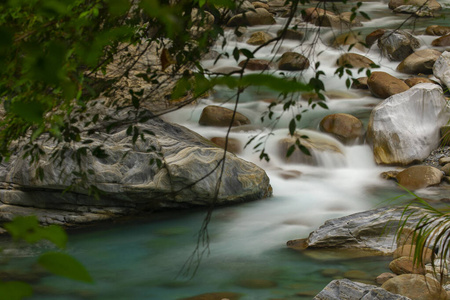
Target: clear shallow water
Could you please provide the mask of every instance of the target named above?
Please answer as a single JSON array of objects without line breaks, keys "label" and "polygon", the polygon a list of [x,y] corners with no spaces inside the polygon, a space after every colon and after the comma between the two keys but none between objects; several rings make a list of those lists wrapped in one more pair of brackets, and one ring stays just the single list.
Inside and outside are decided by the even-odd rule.
[{"label": "clear shallow water", "polygon": [[[253,127],[233,130],[230,135],[245,144],[249,137],[274,129],[275,137],[267,142],[267,149],[271,156],[271,162],[261,162],[251,146],[244,149],[240,156],[263,167],[269,175],[274,192],[273,198],[216,209],[209,225],[209,255],[204,255],[194,277],[180,275],[182,268],[195,248],[205,211],[165,213],[151,216],[146,220],[127,222],[123,221],[71,232],[67,251],[81,261],[88,269],[95,281],[93,285],[84,284],[53,276],[49,276],[30,268],[39,253],[50,248],[46,244],[35,247],[24,246],[17,249],[6,241],[0,241],[0,247],[7,248],[0,263],[4,270],[18,270],[34,274],[40,279],[34,284],[35,294],[32,299],[176,299],[210,292],[235,292],[243,294],[242,300],[259,299],[310,299],[332,279],[342,277],[348,270],[360,270],[366,272],[365,279],[369,281],[379,274],[388,270],[389,258],[377,257],[354,259],[336,258],[320,259],[286,248],[286,241],[306,237],[326,220],[387,204],[392,197],[402,193],[391,184],[378,179],[378,174],[387,169],[374,164],[368,145],[340,146],[344,154],[337,157],[321,153],[318,167],[286,163],[277,149],[278,140],[286,136],[288,122],[293,114],[303,111],[308,106],[305,101],[298,100],[298,105],[283,116],[281,108],[274,111],[281,116],[277,124],[258,121],[268,104],[266,100],[277,98],[274,94],[262,89],[251,89],[242,95],[239,110],[252,120]],[[321,68],[327,75],[324,79],[328,91],[344,91],[349,96],[327,101],[330,110],[317,108],[304,114],[298,127],[317,130],[320,120],[326,115],[337,112],[347,112],[359,117],[366,125],[371,108],[380,101],[363,92],[345,89],[345,77],[341,79],[334,75],[335,61],[342,52],[319,42],[309,57],[313,63],[320,62]],[[234,93],[219,88],[211,98],[201,100],[196,106],[182,109],[164,118],[179,122],[208,138],[225,135],[223,129],[198,126],[198,120],[205,105],[221,103]],[[396,26],[408,16],[393,15],[386,9],[386,3],[370,2],[363,5],[363,10],[373,17],[372,21],[365,22],[361,31],[369,33],[379,25]],[[398,62],[389,62],[382,58],[375,46],[364,54],[382,66],[380,70],[402,78],[406,76],[395,71]],[[302,50],[298,43],[286,41],[282,49]],[[273,56],[272,48],[268,47],[258,54],[258,59]],[[417,30],[423,30],[431,19],[419,19],[415,25]],[[233,60],[219,60],[219,66],[237,66]],[[420,36],[424,48],[432,42],[430,37]],[[268,31],[274,33],[281,28],[283,19],[278,24],[270,27]],[[236,45],[232,41],[224,51],[232,51]],[[305,80],[314,74],[311,70],[303,73]],[[433,20],[433,24],[447,24],[443,19]],[[235,42],[240,47],[253,48],[241,42]],[[223,106],[233,108],[232,99]],[[336,275],[330,276],[322,275],[325,270]],[[250,28],[249,34],[254,31],[268,28]],[[259,289],[250,286],[259,283]],[[448,1],[440,3],[448,6]],[[312,31],[316,27],[308,25]],[[293,175],[287,180],[286,175]]]}]

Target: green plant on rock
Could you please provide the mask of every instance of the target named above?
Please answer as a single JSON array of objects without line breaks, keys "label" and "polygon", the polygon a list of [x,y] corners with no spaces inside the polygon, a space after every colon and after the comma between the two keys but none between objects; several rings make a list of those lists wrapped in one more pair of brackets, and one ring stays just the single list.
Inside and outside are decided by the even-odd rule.
[{"label": "green plant on rock", "polygon": [[[435,208],[424,200],[412,192],[408,191],[408,193],[414,196],[414,200],[405,206],[402,219],[397,230],[397,241],[409,241],[414,247],[414,253],[411,253],[414,266],[424,266],[425,252],[431,249],[434,254],[431,261],[431,266],[433,271],[434,277],[438,279],[443,286],[446,282],[448,277],[450,248],[450,207],[446,206],[441,208]],[[411,228],[406,226],[409,218],[416,214],[419,209],[421,212],[421,217],[417,223]],[[400,244],[399,247],[404,246]]]}]

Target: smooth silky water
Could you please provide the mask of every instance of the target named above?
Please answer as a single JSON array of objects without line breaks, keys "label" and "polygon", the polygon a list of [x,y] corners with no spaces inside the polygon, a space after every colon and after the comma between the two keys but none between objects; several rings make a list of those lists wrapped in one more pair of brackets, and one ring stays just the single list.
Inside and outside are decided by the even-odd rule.
[{"label": "smooth silky water", "polygon": [[[317,107],[304,113],[298,128],[304,129],[303,133],[330,139],[341,149],[342,154],[315,153],[319,166],[287,163],[278,149],[278,140],[288,136],[287,126],[292,116],[308,108],[308,104],[296,95],[297,105],[284,114],[281,108],[275,108],[275,116],[281,116],[278,123],[259,119],[271,100],[277,99],[277,95],[262,88],[250,88],[241,95],[238,111],[250,118],[253,125],[232,129],[229,135],[245,144],[251,136],[274,133],[265,145],[271,158],[270,162],[260,161],[252,143],[238,155],[264,168],[270,178],[274,197],[247,203],[215,209],[208,227],[209,245],[199,264],[185,265],[197,244],[197,239],[206,211],[201,210],[156,213],[140,220],[119,221],[69,232],[68,253],[79,259],[87,268],[96,282],[92,285],[46,274],[33,266],[39,253],[53,248],[44,242],[36,246],[17,244],[5,239],[0,240],[0,245],[4,250],[0,264],[5,272],[36,275],[39,279],[33,283],[34,291],[33,299],[174,299],[215,292],[234,292],[243,294],[241,300],[260,299],[310,299],[334,278],[342,278],[348,270],[357,270],[365,272],[359,279],[371,283],[376,276],[388,270],[389,257],[350,258],[327,252],[305,253],[290,249],[285,245],[288,240],[304,238],[326,220],[390,204],[394,197],[403,194],[393,183],[381,180],[378,174],[391,168],[376,166],[369,145],[345,146],[318,131],[318,124],[324,116],[338,112],[352,113],[367,124],[370,111],[380,100],[363,91],[345,89],[345,76],[341,79],[334,75],[336,59],[344,52],[322,44],[333,35],[332,31],[321,29],[322,40],[314,45],[310,42],[317,28],[309,23],[307,27],[309,39],[301,44],[285,40],[277,54],[277,47],[268,46],[256,55],[257,58],[277,58],[286,50],[301,51],[314,46],[310,56],[311,66],[320,61],[320,68],[328,75],[323,78],[327,91],[340,91],[345,96],[327,102],[328,110]],[[205,105],[222,105],[229,108],[234,108],[233,92],[219,88],[209,98],[201,100],[194,106],[184,108],[163,117],[168,121],[176,121],[208,138],[225,136],[225,128],[201,127],[197,122]],[[386,3],[367,2],[361,8],[374,19],[363,23],[365,27],[354,29],[368,34],[381,24],[394,29],[408,16],[391,14]],[[364,54],[381,66],[380,70],[401,78],[407,77],[395,71],[398,62],[390,62],[381,58],[379,49],[375,46]],[[236,40],[229,31],[229,44],[223,49],[216,47],[217,52],[231,51],[236,47],[254,48]],[[204,61],[204,66],[212,69],[238,65],[233,60],[220,59],[215,67],[211,61]],[[249,28],[249,33],[262,29],[274,34],[282,27],[284,20],[279,18],[277,25]],[[432,19],[420,19],[413,25],[417,32],[422,32]],[[419,34],[424,49],[433,39]],[[315,73],[312,68],[301,75],[305,81]],[[445,19],[437,19],[431,23],[446,25]],[[448,2],[439,1],[445,8],[444,13],[448,15]],[[284,72],[289,76],[298,76],[297,72]],[[358,75],[354,70],[354,77],[365,76],[364,72]],[[200,244],[201,251],[206,249]]]}]

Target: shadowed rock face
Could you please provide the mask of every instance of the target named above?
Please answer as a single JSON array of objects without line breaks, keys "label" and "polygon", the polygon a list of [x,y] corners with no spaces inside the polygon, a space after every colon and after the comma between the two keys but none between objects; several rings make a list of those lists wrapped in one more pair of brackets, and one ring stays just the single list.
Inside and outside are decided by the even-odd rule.
[{"label": "shadowed rock face", "polygon": [[[13,156],[8,164],[0,164],[0,221],[10,220],[14,213],[28,213],[30,209],[45,223],[61,223],[67,225],[96,221],[119,215],[133,214],[143,211],[164,208],[179,208],[212,204],[221,171],[219,164],[224,156],[224,151],[197,134],[181,126],[167,123],[158,118],[152,118],[146,122],[138,124],[139,132],[150,131],[155,135],[145,134],[145,140],[138,139],[133,147],[132,136],[127,135],[128,125],[116,127],[109,134],[101,130],[89,137],[93,142],[89,144],[76,143],[67,148],[61,163],[51,160],[49,154],[55,145],[43,141],[42,148],[47,153],[38,164],[45,171],[42,180],[34,176],[37,166],[31,165],[29,161],[21,159],[22,155]],[[216,203],[218,205],[259,199],[271,195],[271,189],[268,178],[264,170],[227,152],[223,175]],[[78,186],[63,195],[60,193],[79,180],[74,172],[77,166],[76,152],[84,146],[92,150],[101,145],[108,156],[104,158],[97,158],[87,151],[88,155],[81,159],[81,164],[86,173],[88,186]],[[98,200],[88,195],[90,185],[94,185],[102,191]],[[150,161],[160,159],[162,164],[160,168]],[[118,119],[125,119],[128,113],[124,112]],[[148,111],[147,116],[152,117]]]}]

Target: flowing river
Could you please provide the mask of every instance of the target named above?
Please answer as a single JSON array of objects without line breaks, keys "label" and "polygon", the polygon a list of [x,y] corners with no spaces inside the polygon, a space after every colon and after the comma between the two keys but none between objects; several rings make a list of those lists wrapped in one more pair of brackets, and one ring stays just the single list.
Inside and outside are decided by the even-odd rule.
[{"label": "flowing river", "polygon": [[[283,114],[281,107],[277,112],[281,120],[275,125],[259,119],[268,106],[267,100],[278,96],[264,89],[251,88],[242,94],[238,110],[252,121],[252,126],[231,130],[230,137],[237,139],[244,145],[253,135],[274,133],[265,146],[271,158],[269,162],[261,161],[252,144],[237,155],[264,168],[269,176],[273,190],[273,197],[249,203],[215,209],[209,226],[209,248],[199,247],[204,253],[199,264],[185,265],[197,244],[197,236],[207,212],[200,210],[157,214],[145,219],[99,226],[70,232],[68,251],[85,265],[96,282],[92,285],[80,283],[54,276],[41,276],[39,271],[30,267],[40,252],[48,248],[45,244],[36,247],[26,246],[5,253],[1,262],[4,270],[18,270],[31,273],[41,278],[34,284],[34,299],[177,299],[205,293],[222,292],[241,293],[241,300],[260,299],[310,299],[333,279],[348,276],[348,271],[363,271],[359,279],[370,283],[378,275],[388,270],[389,258],[379,257],[352,259],[322,253],[312,256],[286,248],[286,241],[293,239],[306,238],[308,234],[329,219],[389,204],[393,197],[403,193],[392,183],[380,179],[379,173],[393,168],[377,166],[374,162],[370,147],[364,144],[344,145],[319,131],[318,124],[324,116],[338,112],[349,113],[361,119],[366,126],[371,109],[382,100],[370,96],[368,91],[345,89],[345,77],[334,75],[336,59],[345,52],[328,46],[334,33],[331,29],[320,28],[320,39],[314,39],[319,27],[303,23],[298,27],[306,26],[307,38],[305,42],[284,41],[279,53],[274,52],[278,47],[268,46],[257,53],[256,58],[277,59],[285,50],[301,52],[313,49],[309,58],[313,67],[317,61],[326,75],[323,79],[327,91],[341,96],[327,100],[328,109],[317,107],[304,112],[299,127],[304,129],[303,133],[333,140],[344,153],[339,155],[316,153],[318,166],[287,163],[277,149],[277,141],[288,134],[288,123],[292,116],[308,108],[307,102],[299,99],[296,106]],[[165,116],[165,120],[179,123],[208,138],[225,136],[226,129],[200,126],[198,121],[203,108],[210,104],[234,108],[234,99],[226,101],[233,93],[224,89],[219,89],[206,99]],[[378,28],[396,28],[409,16],[391,13],[384,2],[366,2],[361,7],[373,20],[363,22],[363,27],[354,29],[365,35]],[[422,44],[422,48],[427,48],[435,37],[423,35],[425,27],[432,24],[447,25],[448,20],[423,18],[402,26],[415,29],[415,34]],[[399,62],[391,62],[381,57],[379,49],[375,45],[364,53],[352,50],[368,57],[381,66],[380,70],[402,79],[408,76],[394,71]],[[218,45],[216,51],[231,53],[235,46],[252,50],[256,47],[235,40],[231,29],[227,34],[229,44],[222,50]],[[283,25],[286,19],[279,18],[276,25],[251,27],[246,34],[260,30],[275,34]],[[213,70],[237,65],[233,59],[222,59],[214,66],[212,60],[203,62],[204,66]],[[314,75],[314,69],[301,73],[305,81]],[[450,1],[440,1],[444,8],[443,13],[448,15]],[[297,72],[288,72],[287,76],[298,76]],[[355,77],[366,76],[359,74],[354,69]],[[429,189],[428,196],[433,197],[433,190]],[[0,245],[8,249],[10,244]]]}]

